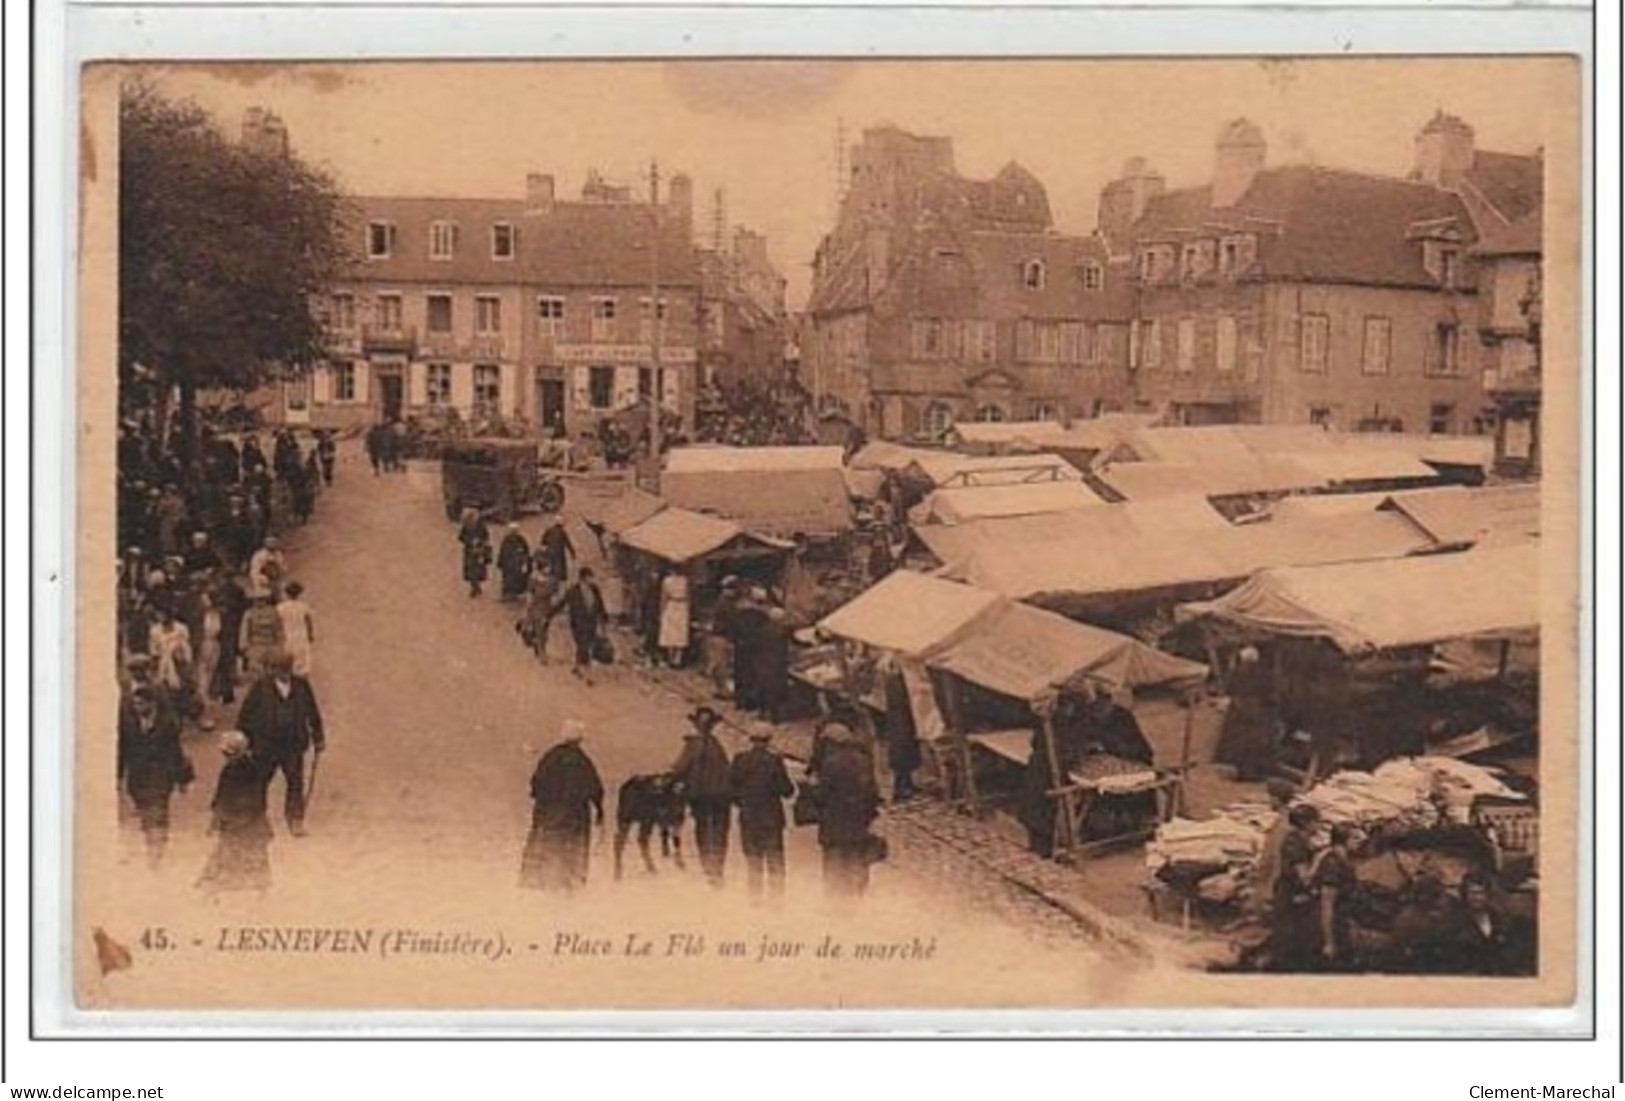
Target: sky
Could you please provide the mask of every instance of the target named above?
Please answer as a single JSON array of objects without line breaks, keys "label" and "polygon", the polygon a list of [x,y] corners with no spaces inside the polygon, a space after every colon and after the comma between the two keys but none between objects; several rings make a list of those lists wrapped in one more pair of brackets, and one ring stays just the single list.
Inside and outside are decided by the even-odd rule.
[{"label": "sky", "polygon": [[1551,126],[1576,127],[1574,70],[1561,61],[1474,59],[1195,60],[472,62],[155,66],[149,72],[167,95],[193,98],[234,131],[245,107],[263,105],[283,117],[298,155],[327,168],[357,194],[520,197],[527,172],[552,172],[562,198],[576,195],[589,168],[645,194],[651,158],[664,178],[683,171],[695,180],[697,225],[709,228],[715,190],[724,192],[727,221],[767,234],[771,255],[789,280],[791,309],[805,301],[814,249],[836,214],[838,134],[853,144],[865,128],[885,124],[953,138],[958,171],[983,179],[1014,159],[1035,173],[1048,188],[1057,230],[1082,233],[1094,228],[1097,193],[1131,156],[1143,156],[1173,187],[1198,185],[1210,178],[1214,139],[1227,120],[1246,116],[1267,136],[1269,164],[1313,163],[1399,176],[1410,170],[1414,135],[1438,108],[1463,117],[1476,129],[1479,148],[1525,153],[1547,144]]}]

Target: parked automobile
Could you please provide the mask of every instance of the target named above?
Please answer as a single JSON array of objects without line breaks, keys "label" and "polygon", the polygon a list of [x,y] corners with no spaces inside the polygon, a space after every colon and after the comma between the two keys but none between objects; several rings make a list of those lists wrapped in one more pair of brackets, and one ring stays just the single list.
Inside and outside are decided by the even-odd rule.
[{"label": "parked automobile", "polygon": [[447,519],[456,520],[465,508],[476,508],[504,520],[511,520],[524,510],[533,508],[555,513],[564,506],[565,492],[562,480],[557,474],[544,472],[538,461],[538,449],[534,440],[499,439],[448,440],[441,448],[442,494]]}]

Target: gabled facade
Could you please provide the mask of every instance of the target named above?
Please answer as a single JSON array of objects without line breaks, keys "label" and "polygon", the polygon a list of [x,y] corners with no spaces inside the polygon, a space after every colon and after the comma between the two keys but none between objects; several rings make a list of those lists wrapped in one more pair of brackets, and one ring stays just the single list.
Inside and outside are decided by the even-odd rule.
[{"label": "gabled facade", "polygon": [[1495,413],[1480,370],[1478,275],[1471,254],[1480,234],[1463,198],[1424,176],[1407,180],[1305,166],[1267,167],[1263,134],[1243,119],[1227,125],[1216,143],[1214,175],[1208,185],[1171,191],[1139,161],[1102,192],[1100,218],[1103,238],[1132,263],[1137,290],[1131,368],[1137,407],[1164,412],[1175,423],[1313,423],[1344,429],[1454,434],[1489,431]]},{"label": "gabled facade", "polygon": [[1012,162],[990,180],[967,180],[954,170],[951,141],[886,127],[867,131],[853,151],[852,177],[835,225],[816,253],[807,337],[801,348],[801,378],[826,409],[839,409],[876,437],[938,437],[956,420],[1068,419],[1122,406],[1125,393],[1129,306],[1124,264],[1113,265],[1101,240],[1054,232],[1046,190],[1032,174]]}]

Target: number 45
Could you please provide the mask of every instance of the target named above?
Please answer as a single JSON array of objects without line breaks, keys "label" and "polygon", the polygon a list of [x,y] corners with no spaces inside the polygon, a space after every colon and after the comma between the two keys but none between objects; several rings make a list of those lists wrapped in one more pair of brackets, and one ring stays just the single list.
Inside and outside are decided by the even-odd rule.
[{"label": "number 45", "polygon": [[166,929],[162,927],[149,927],[142,932],[139,942],[142,948],[154,951],[168,950],[172,945]]}]

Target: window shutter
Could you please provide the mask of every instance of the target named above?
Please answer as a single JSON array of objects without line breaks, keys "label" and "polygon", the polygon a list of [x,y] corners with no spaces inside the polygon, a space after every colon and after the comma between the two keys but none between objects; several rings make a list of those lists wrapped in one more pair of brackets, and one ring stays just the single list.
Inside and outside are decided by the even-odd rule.
[{"label": "window shutter", "polygon": [[310,374],[312,397],[312,403],[316,405],[326,404],[331,401],[331,381],[328,366],[318,366],[313,368]]},{"label": "window shutter", "polygon": [[638,368],[634,366],[616,366],[615,371],[615,379],[612,405],[616,409],[623,409],[636,405],[639,397],[639,379]]},{"label": "window shutter", "polygon": [[572,404],[576,411],[585,412],[591,410],[590,367],[584,365],[580,365],[573,368],[571,376]]},{"label": "window shutter", "polygon": [[517,410],[517,399],[520,388],[520,368],[518,364],[504,363],[498,366],[500,383],[499,400],[499,408],[504,416],[512,416]]},{"label": "window shutter", "polygon": [[473,405],[473,366],[466,363],[454,363],[450,367],[451,383],[450,403],[463,413],[469,411]]},{"label": "window shutter", "polygon": [[354,379],[354,401],[361,404],[367,404],[370,400],[371,363],[364,360],[358,360],[353,363]]},{"label": "window shutter", "polygon": [[661,403],[664,408],[674,411],[680,410],[681,392],[681,372],[679,368],[672,366],[667,366],[662,369],[661,386]]}]

